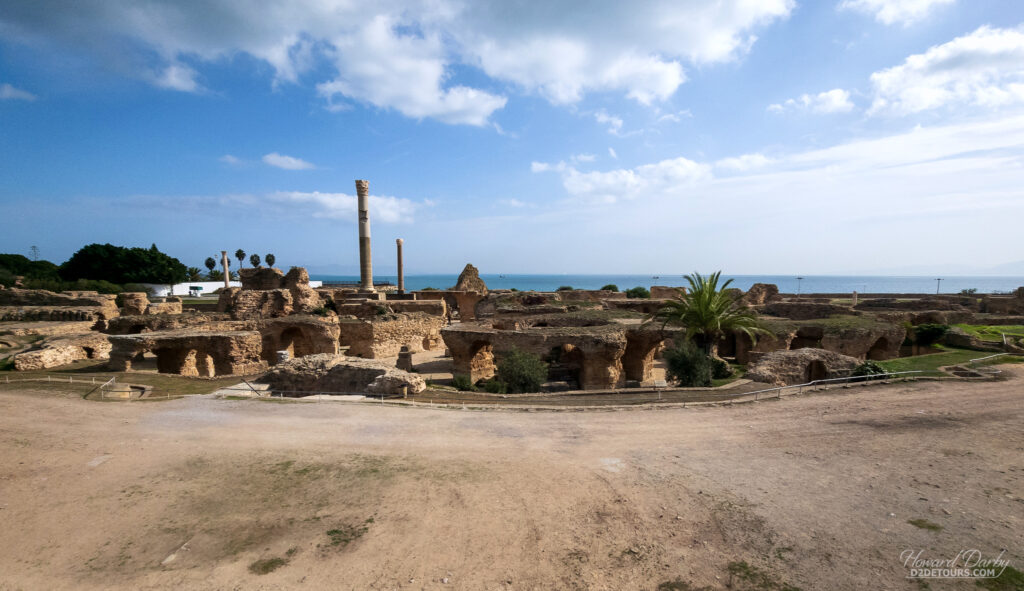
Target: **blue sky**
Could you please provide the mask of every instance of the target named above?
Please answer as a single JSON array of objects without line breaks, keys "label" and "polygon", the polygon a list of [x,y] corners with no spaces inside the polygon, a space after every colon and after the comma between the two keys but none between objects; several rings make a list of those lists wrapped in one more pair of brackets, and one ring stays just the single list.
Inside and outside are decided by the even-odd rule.
[{"label": "blue sky", "polygon": [[411,1],[81,1],[17,1],[0,4],[0,252],[27,253],[32,244],[57,263],[88,242],[157,246],[193,266],[223,249],[275,254],[280,265],[346,273],[357,272],[354,178],[370,180],[376,271],[393,272],[394,238],[405,239],[406,273],[455,273],[468,261],[487,273],[670,273],[723,269],[729,274],[1024,271],[1019,222],[1024,218],[1024,3],[975,0],[740,0],[611,3]]}]

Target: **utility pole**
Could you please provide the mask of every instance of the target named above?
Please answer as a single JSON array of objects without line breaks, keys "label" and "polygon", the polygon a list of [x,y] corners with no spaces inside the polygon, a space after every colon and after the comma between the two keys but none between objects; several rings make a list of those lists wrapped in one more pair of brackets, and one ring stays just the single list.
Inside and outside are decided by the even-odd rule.
[{"label": "utility pole", "polygon": [[937,295],[940,293],[940,289],[941,281],[944,279],[940,278],[936,278],[937,286],[936,293]]},{"label": "utility pole", "polygon": [[797,277],[798,285],[797,294],[798,298],[801,292],[801,283],[804,277]]}]

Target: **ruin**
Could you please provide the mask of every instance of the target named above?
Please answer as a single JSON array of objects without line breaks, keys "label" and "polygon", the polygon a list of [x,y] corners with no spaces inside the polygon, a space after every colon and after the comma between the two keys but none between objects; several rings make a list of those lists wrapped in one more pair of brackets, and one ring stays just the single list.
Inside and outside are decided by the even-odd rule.
[{"label": "ruin", "polygon": [[755,363],[748,368],[745,375],[749,379],[775,385],[786,385],[803,384],[819,380],[847,377],[861,363],[859,359],[820,349],[810,348],[804,348],[797,350],[775,351],[764,355]]},{"label": "ruin", "polygon": [[262,342],[260,333],[255,331],[229,331],[221,332],[190,330],[166,331],[133,335],[114,335],[108,337],[112,347],[110,354],[109,368],[113,371],[129,371],[134,360],[150,353],[156,356],[156,364],[158,372],[194,377],[216,377],[230,375],[254,375],[267,370],[267,362],[261,359]]},{"label": "ruin", "polygon": [[63,336],[45,340],[40,344],[27,351],[14,355],[14,369],[20,371],[36,370],[62,366],[76,361],[88,359],[107,359],[112,347],[105,335],[93,333],[79,335]]},{"label": "ruin", "polygon": [[326,354],[318,354],[288,361],[277,365],[257,381],[262,384],[268,384],[273,391],[288,396],[295,397],[324,392],[328,393],[373,394],[387,396],[400,396],[419,393],[426,389],[426,384],[422,377],[396,368],[386,362],[356,359]]},{"label": "ruin", "polygon": [[368,181],[364,180],[355,180],[357,193],[359,244],[360,266],[360,291],[374,292],[371,253],[371,240],[370,231]]}]

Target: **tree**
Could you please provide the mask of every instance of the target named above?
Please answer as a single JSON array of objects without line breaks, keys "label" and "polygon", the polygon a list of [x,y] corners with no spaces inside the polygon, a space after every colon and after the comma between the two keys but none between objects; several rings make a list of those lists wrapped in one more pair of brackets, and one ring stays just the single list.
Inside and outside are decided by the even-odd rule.
[{"label": "tree", "polygon": [[641,286],[639,286],[632,288],[628,289],[624,292],[629,299],[649,299],[651,295],[649,290]]},{"label": "tree", "polygon": [[260,266],[261,259],[260,259],[259,255],[255,254],[254,254],[250,256],[249,260],[251,264],[254,268],[256,268]]},{"label": "tree", "polygon": [[187,278],[188,281],[198,281],[202,279],[201,274],[202,274],[200,269],[195,267],[187,267],[187,273],[188,277]]},{"label": "tree", "polygon": [[107,244],[90,244],[77,251],[71,258],[60,266],[59,273],[63,280],[72,281],[80,279],[95,280],[102,280],[118,284],[138,283],[173,284],[185,281],[188,268],[177,259],[159,251],[155,243],[149,248],[129,248]]},{"label": "tree", "polygon": [[212,257],[208,257],[204,263],[209,272],[213,272],[216,266],[216,260]]},{"label": "tree", "polygon": [[669,379],[677,381],[678,385],[682,387],[706,387],[712,385],[713,371],[712,359],[691,341],[684,337],[677,338],[673,346],[665,350],[664,355],[666,366],[666,374]]},{"label": "tree", "polygon": [[514,393],[535,392],[539,391],[541,385],[547,378],[548,366],[535,354],[512,349],[502,357],[498,363],[496,380],[505,384],[508,392]]},{"label": "tree", "polygon": [[238,259],[240,264],[240,268],[244,266],[244,261],[246,256],[246,252],[241,249],[235,250],[234,256]]},{"label": "tree", "polygon": [[207,275],[207,279],[210,281],[219,281],[223,280],[224,276],[222,271],[218,269],[211,269]]},{"label": "tree", "polygon": [[671,324],[686,327],[686,339],[693,340],[707,355],[716,355],[718,341],[728,332],[739,331],[747,335],[755,342],[758,334],[767,332],[761,325],[754,311],[742,305],[728,288],[733,279],[727,280],[719,286],[720,271],[705,277],[697,273],[686,276],[690,289],[676,298],[668,301],[652,315],[652,319],[660,319],[664,325]]},{"label": "tree", "polygon": [[273,267],[274,264],[276,260],[276,258],[273,254],[269,253],[265,255],[264,259],[268,267]]},{"label": "tree", "polygon": [[615,284],[607,284],[601,288],[601,290],[606,291],[611,291],[618,292],[619,290],[618,286]]}]

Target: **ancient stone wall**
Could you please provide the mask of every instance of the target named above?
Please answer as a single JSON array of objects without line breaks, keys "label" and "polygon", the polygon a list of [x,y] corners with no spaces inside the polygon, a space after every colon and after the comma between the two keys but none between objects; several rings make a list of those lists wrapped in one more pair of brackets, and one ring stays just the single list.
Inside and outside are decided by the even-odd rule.
[{"label": "ancient stone wall", "polygon": [[829,303],[808,302],[800,301],[777,301],[765,305],[762,310],[766,314],[773,316],[799,320],[819,319],[842,315],[850,315],[854,313],[853,308]]},{"label": "ancient stone wall", "polygon": [[[115,295],[84,291],[59,293],[42,290],[33,290],[14,288],[0,290],[0,312],[6,320],[73,320],[83,313],[91,314],[92,319],[108,319],[119,315]],[[17,309],[32,309],[23,313],[18,313]],[[65,318],[73,312],[74,318]]]},{"label": "ancient stone wall", "polygon": [[75,361],[87,359],[107,359],[111,350],[111,346],[106,335],[95,333],[82,335],[48,338],[35,349],[14,356],[14,365],[16,370],[21,371],[44,369],[66,365]]},{"label": "ancient stone wall", "polygon": [[262,342],[262,358],[272,365],[277,362],[277,351],[288,351],[290,358],[297,358],[317,354],[327,354],[336,355],[339,351],[340,326],[337,317],[322,317],[302,315],[296,315],[287,317],[247,322],[248,328],[260,331]]},{"label": "ancient stone wall", "polygon": [[417,313],[387,314],[368,319],[352,319],[344,318],[340,320],[340,333],[339,342],[341,346],[348,346],[348,355],[362,357],[370,359],[397,356],[403,345],[413,352],[436,349],[441,343],[441,330],[447,323],[443,317]]},{"label": "ancient stone wall", "polygon": [[216,377],[232,375],[249,375],[264,372],[268,364],[260,358],[262,348],[260,332],[254,331],[210,332],[189,331],[185,330],[132,335],[117,335],[109,337],[112,347],[109,366],[112,371],[127,371],[131,369],[133,359],[140,354],[151,353],[156,355],[158,372],[194,377]]},{"label": "ancient stone wall", "polygon": [[478,269],[471,264],[467,264],[459,276],[456,285],[451,288],[450,291],[458,291],[477,292],[484,296],[488,293],[488,289],[486,285],[480,277]]},{"label": "ancient stone wall", "polygon": [[146,307],[145,314],[150,315],[175,315],[183,313],[183,304],[180,297],[168,297],[162,302],[152,302]]},{"label": "ancient stone wall", "polygon": [[650,290],[650,295],[652,299],[675,299],[685,294],[687,289],[683,287],[655,286],[651,286]]},{"label": "ancient stone wall", "polygon": [[159,315],[123,316],[106,321],[103,332],[113,335],[121,335],[147,333],[159,331],[176,330],[191,328],[198,330],[225,331],[240,330],[246,329],[246,322],[232,320],[230,315],[222,313],[205,313],[191,312],[178,315]]},{"label": "ancient stone wall", "polygon": [[801,384],[817,380],[846,377],[862,362],[858,359],[821,349],[806,348],[792,351],[778,351],[765,354],[755,363],[748,367],[745,377],[755,381],[779,386]]},{"label": "ancient stone wall", "polygon": [[282,317],[294,314],[310,314],[322,308],[324,303],[317,291],[309,286],[308,274],[304,268],[292,267],[286,275],[278,269],[269,268],[243,269],[239,271],[242,282],[242,288],[230,288],[221,292],[218,302],[218,311],[229,312],[236,319],[249,319]]}]

